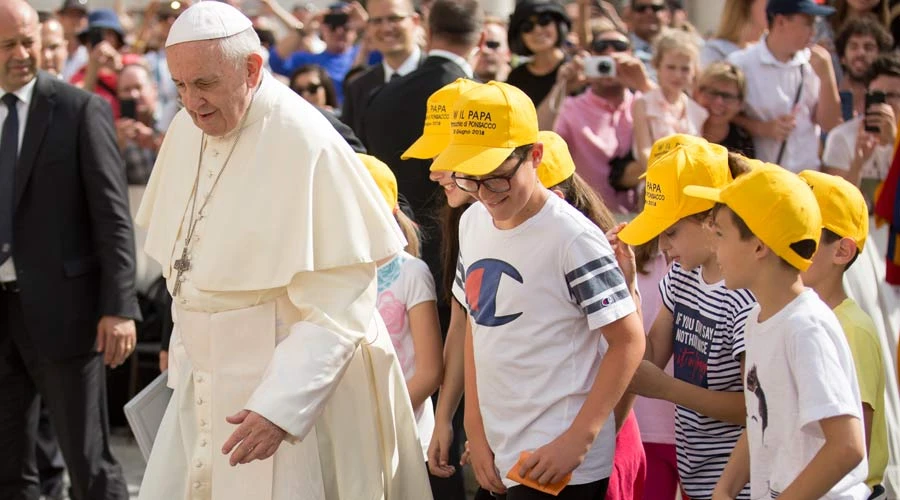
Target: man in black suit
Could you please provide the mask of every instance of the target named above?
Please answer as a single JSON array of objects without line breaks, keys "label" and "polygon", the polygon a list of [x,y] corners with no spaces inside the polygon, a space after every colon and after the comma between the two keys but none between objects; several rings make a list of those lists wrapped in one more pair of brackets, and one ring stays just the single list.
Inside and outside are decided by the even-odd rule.
[{"label": "man in black suit", "polygon": [[438,0],[433,5],[429,19],[429,53],[419,69],[377,90],[364,113],[362,133],[358,134],[371,155],[375,156],[390,166],[397,178],[399,191],[407,200],[424,234],[423,258],[430,267],[437,283],[441,283],[439,262],[440,238],[434,223],[435,205],[435,194],[439,192],[438,186],[428,179],[430,162],[416,159],[401,160],[400,156],[423,132],[428,97],[435,91],[459,78],[472,78],[471,60],[482,35],[483,14],[476,0]]},{"label": "man in black suit", "polygon": [[118,152],[110,108],[102,99],[65,84],[49,74],[37,71],[41,47],[37,13],[23,0],[0,0],[0,225],[0,451],[0,499],[37,499],[40,493],[34,452],[40,399],[46,402],[71,479],[74,499],[128,499],[128,494],[121,468],[109,451],[104,363],[115,368],[132,352],[135,342],[135,324],[139,311],[134,289],[134,245],[124,169]]},{"label": "man in black suit", "polygon": [[[440,258],[442,241],[435,211],[446,202],[443,196],[436,196],[441,190],[429,177],[430,162],[416,159],[401,160],[400,156],[423,133],[428,97],[435,91],[459,78],[473,78],[471,62],[482,37],[483,13],[477,0],[437,0],[432,6],[428,20],[429,30],[427,45],[430,49],[426,59],[418,69],[377,90],[365,111],[360,135],[370,154],[385,162],[393,171],[397,179],[399,193],[407,200],[422,233],[422,258],[428,265],[438,285],[438,297],[445,297],[442,285]],[[464,498],[459,467],[448,480],[430,475],[435,500]],[[442,329],[445,333],[449,323],[449,304],[440,299],[438,308]],[[459,440],[461,419],[459,411],[454,423],[454,439]],[[458,463],[458,443],[454,443],[450,456],[450,463]]]},{"label": "man in black suit", "polygon": [[367,30],[374,49],[383,54],[382,62],[367,69],[352,80],[347,87],[341,117],[342,121],[350,126],[358,136],[361,132],[363,116],[372,94],[386,83],[406,75],[418,68],[424,59],[417,39],[420,26],[419,16],[415,11],[411,0],[369,0],[367,4],[368,13]]}]

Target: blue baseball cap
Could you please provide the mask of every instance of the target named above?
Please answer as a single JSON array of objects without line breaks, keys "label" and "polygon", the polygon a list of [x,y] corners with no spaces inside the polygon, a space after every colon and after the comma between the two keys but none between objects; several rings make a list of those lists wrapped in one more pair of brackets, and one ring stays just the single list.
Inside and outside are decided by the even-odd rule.
[{"label": "blue baseball cap", "polygon": [[800,13],[809,15],[826,17],[834,14],[835,10],[833,7],[821,5],[812,0],[768,0],[766,11],[768,15],[787,15]]}]

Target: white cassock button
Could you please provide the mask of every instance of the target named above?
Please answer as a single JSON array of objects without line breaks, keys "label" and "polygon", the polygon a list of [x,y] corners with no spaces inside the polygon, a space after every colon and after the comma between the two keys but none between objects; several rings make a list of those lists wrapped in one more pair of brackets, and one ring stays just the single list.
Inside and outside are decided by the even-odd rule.
[{"label": "white cassock button", "polygon": [[200,489],[202,486],[203,485],[199,482],[194,482],[193,485],[194,489]]},{"label": "white cassock button", "polygon": [[198,397],[197,400],[197,405],[202,405],[204,402],[204,400],[200,397]]},{"label": "white cassock button", "polygon": [[201,419],[200,422],[200,426],[202,427],[206,427],[207,425],[207,421],[205,419]]},{"label": "white cassock button", "polygon": [[202,383],[204,382],[204,378],[203,375],[197,375],[196,380],[198,383]]},{"label": "white cassock button", "polygon": [[206,447],[207,443],[208,442],[204,439],[201,439],[199,443],[200,447]]},{"label": "white cassock button", "polygon": [[203,467],[203,462],[199,460],[195,463],[195,467],[198,468],[198,469]]}]

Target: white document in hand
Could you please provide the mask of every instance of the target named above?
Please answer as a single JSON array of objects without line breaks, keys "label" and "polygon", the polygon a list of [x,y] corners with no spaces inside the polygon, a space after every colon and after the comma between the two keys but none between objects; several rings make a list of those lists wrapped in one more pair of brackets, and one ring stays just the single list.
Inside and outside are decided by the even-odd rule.
[{"label": "white document in hand", "polygon": [[148,459],[154,441],[173,391],[167,385],[167,371],[161,374],[124,406],[124,412],[145,461]]}]

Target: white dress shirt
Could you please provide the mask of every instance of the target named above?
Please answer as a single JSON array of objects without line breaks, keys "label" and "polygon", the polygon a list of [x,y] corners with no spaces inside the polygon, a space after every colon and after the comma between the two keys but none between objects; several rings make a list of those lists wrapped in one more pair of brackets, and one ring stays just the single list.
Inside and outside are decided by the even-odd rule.
[{"label": "white dress shirt", "polygon": [[402,77],[417,69],[421,55],[421,51],[417,45],[415,45],[413,51],[410,55],[396,70],[390,67],[385,60],[382,60],[382,64],[385,76],[384,82],[388,83],[393,75],[396,74]]},{"label": "white dress shirt", "polygon": [[457,54],[449,51],[438,49],[433,49],[428,52],[428,56],[439,56],[450,60],[456,63],[464,72],[468,79],[473,79],[473,69],[466,59]]},{"label": "white dress shirt", "polygon": [[[765,37],[760,42],[729,55],[727,60],[742,69],[747,79],[747,88],[744,109],[749,117],[761,121],[770,121],[782,115],[793,114],[796,119],[796,126],[788,138],[783,157],[780,162],[776,161],[782,142],[771,138],[753,137],[757,158],[767,162],[778,163],[783,167],[796,173],[806,169],[820,170],[819,150],[820,128],[815,121],[815,113],[820,91],[820,80],[809,63],[810,53],[809,48],[798,52],[787,62],[778,61],[768,48]],[[794,107],[794,100],[802,80],[802,88],[799,102]],[[804,75],[801,80],[801,67]]]},{"label": "white dress shirt", "polygon": [[[17,104],[18,130],[18,140],[17,153],[21,153],[22,145],[28,117],[28,111],[36,82],[36,77],[28,83],[13,93],[19,100]],[[11,256],[0,265],[0,282],[16,281],[16,276],[13,258]],[[4,124],[8,114],[8,108],[4,105],[0,105],[0,124]],[[4,89],[0,88],[0,96],[5,95],[7,93]]]}]

